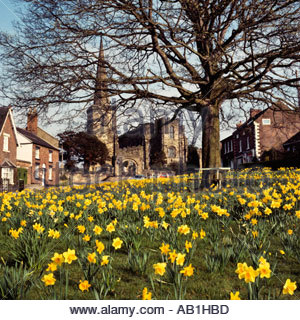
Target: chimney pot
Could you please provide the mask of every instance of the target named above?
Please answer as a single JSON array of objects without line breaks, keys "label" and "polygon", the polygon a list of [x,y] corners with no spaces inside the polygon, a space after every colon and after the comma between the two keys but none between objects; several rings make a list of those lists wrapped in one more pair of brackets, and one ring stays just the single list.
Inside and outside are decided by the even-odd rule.
[{"label": "chimney pot", "polygon": [[237,129],[238,128],[243,124],[241,120],[240,122],[236,124]]},{"label": "chimney pot", "polygon": [[35,134],[37,134],[38,120],[38,115],[35,107],[32,111],[32,109],[28,112],[27,119],[27,125],[26,130]]}]

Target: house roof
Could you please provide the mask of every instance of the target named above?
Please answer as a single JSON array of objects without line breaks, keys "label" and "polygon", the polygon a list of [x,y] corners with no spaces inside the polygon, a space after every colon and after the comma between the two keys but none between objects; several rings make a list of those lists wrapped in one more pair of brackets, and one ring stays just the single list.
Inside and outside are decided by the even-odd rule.
[{"label": "house roof", "polygon": [[44,140],[33,133],[21,128],[17,128],[17,131],[24,136],[34,143],[34,144],[38,145],[51,149],[55,150],[59,150]]},{"label": "house roof", "polygon": [[13,130],[15,137],[17,146],[19,146],[19,143],[17,135],[16,128],[14,121],[13,115],[10,106],[6,107],[0,107],[0,134],[2,134],[6,120],[10,115],[11,122],[13,129]]},{"label": "house roof", "polygon": [[10,160],[6,159],[5,159],[0,166],[2,168],[16,168],[16,167]]},{"label": "house roof", "polygon": [[37,127],[37,135],[56,148],[59,148],[59,140],[41,128],[39,127]]},{"label": "house roof", "polygon": [[300,143],[300,132],[297,133],[285,142],[283,145],[286,146],[293,144]]},{"label": "house roof", "polygon": [[246,121],[240,125],[239,126],[237,129],[235,129],[231,135],[221,140],[221,142],[228,140],[230,140],[234,134],[247,126],[251,123],[256,120],[267,110],[269,109],[267,108],[259,112],[252,117],[251,117]]},{"label": "house roof", "polygon": [[258,113],[252,117],[251,117],[245,122],[238,127],[233,133],[233,134],[238,131],[239,131],[247,126],[251,123],[256,120],[266,112],[269,108],[267,108],[263,110]]},{"label": "house roof", "polygon": [[281,103],[277,103],[277,105],[275,104],[259,112],[252,117],[251,117],[246,121],[239,126],[232,134],[224,139],[221,140],[221,143],[222,142],[230,138],[236,133],[242,129],[246,127],[253,122],[263,115],[267,110],[280,111],[284,111],[282,110],[293,112],[293,110],[287,107],[285,104]]}]

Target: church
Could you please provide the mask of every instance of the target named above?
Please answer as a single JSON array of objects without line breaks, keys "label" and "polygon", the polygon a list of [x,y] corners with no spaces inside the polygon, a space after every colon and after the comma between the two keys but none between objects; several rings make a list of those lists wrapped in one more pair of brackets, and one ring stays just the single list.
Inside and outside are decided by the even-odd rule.
[{"label": "church", "polygon": [[170,167],[177,167],[181,172],[185,169],[187,161],[188,143],[185,133],[184,127],[177,118],[168,124],[168,119],[164,117],[157,119],[152,123],[141,123],[137,127],[118,136],[117,131],[117,110],[108,97],[108,79],[104,64],[104,53],[103,44],[101,40],[100,51],[98,60],[94,100],[94,104],[87,109],[87,132],[98,137],[107,147],[109,154],[107,161],[107,165],[112,167],[115,175],[131,176],[138,175],[147,175],[151,174],[152,165],[155,157],[160,152],[165,154],[165,166]]}]

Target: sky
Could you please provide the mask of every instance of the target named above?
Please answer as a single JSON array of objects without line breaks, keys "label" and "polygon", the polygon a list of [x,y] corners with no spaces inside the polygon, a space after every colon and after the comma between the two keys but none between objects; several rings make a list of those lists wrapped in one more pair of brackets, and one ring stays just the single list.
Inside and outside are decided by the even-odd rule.
[{"label": "sky", "polygon": [[13,11],[15,11],[15,6],[11,1],[7,0],[0,0],[0,30],[3,31],[8,31],[6,32],[12,31],[12,22],[13,20],[17,20],[18,18],[17,14]]},{"label": "sky", "polygon": [[[12,0],[0,0],[0,30],[2,31],[9,32],[13,32],[13,21],[17,21],[19,19],[18,15],[16,11],[17,7],[16,6],[16,2]],[[40,123],[38,125],[51,134],[55,136],[58,133],[64,131],[65,128],[63,128],[59,125],[53,126],[45,126],[44,124]],[[21,123],[17,121],[17,126],[24,127],[26,122],[25,118]],[[222,131],[221,135],[221,139],[225,138],[224,137],[229,135],[229,131],[224,134]]]},{"label": "sky", "polygon": [[[18,21],[19,18],[17,13],[16,12],[17,7],[16,6],[15,2],[10,0],[0,0],[0,30],[5,32],[9,32],[9,33],[13,32],[13,23],[14,21]],[[58,133],[64,130],[65,129],[61,127],[56,125],[57,126],[45,126],[44,124],[40,123],[39,122],[39,126],[51,134],[55,136]],[[17,126],[24,127],[26,126],[26,123],[27,119],[23,119],[23,121],[18,120],[15,116],[15,120],[17,121]]]}]

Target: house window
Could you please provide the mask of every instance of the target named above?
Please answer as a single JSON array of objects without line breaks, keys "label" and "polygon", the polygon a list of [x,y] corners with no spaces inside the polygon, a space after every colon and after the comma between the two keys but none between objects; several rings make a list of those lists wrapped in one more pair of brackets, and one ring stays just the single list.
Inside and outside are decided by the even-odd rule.
[{"label": "house window", "polygon": [[35,153],[35,159],[40,159],[40,147],[36,146]]},{"label": "house window", "polygon": [[175,134],[175,130],[174,126],[170,126],[170,132],[169,130],[170,138],[174,139]]},{"label": "house window", "polygon": [[40,165],[38,164],[35,165],[35,170],[34,175],[35,179],[39,179],[39,177]]},{"label": "house window", "polygon": [[242,140],[239,140],[239,152],[242,152]]},{"label": "house window", "polygon": [[168,150],[168,157],[171,158],[175,158],[176,156],[176,151],[175,147],[169,147]]},{"label": "house window", "polygon": [[230,151],[233,151],[233,143],[231,139],[230,144]]},{"label": "house window", "polygon": [[53,151],[51,150],[49,150],[49,162],[53,162]]},{"label": "house window", "polygon": [[247,149],[250,149],[250,140],[248,136],[247,139]]},{"label": "house window", "polygon": [[13,168],[9,168],[6,167],[2,168],[1,174],[1,178],[4,179],[9,180],[9,184],[13,184],[14,175],[14,171]]},{"label": "house window", "polygon": [[49,180],[50,180],[54,179],[52,177],[53,174],[53,170],[52,166],[49,166]]},{"label": "house window", "polygon": [[239,138],[239,134],[237,134],[236,137],[237,140]]},{"label": "house window", "polygon": [[264,118],[266,119],[262,119],[262,124],[265,125],[270,125],[271,123],[270,119]]},{"label": "house window", "polygon": [[3,151],[8,152],[9,152],[9,139],[10,135],[5,133],[3,135],[3,140],[4,138],[3,143]]}]

